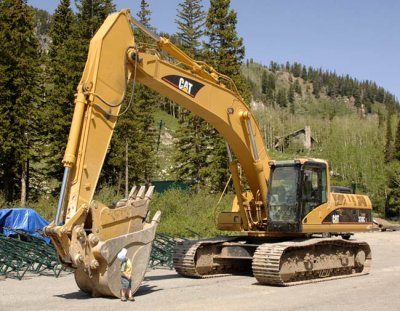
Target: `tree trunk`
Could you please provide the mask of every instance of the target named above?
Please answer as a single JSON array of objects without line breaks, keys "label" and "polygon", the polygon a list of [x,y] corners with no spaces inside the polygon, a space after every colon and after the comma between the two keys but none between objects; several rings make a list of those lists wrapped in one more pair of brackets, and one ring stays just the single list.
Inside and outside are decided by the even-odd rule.
[{"label": "tree trunk", "polygon": [[128,144],[128,140],[126,138],[125,151],[125,198],[128,198],[129,190],[129,169],[128,152],[129,148]]},{"label": "tree trunk", "polygon": [[27,181],[28,161],[27,161],[22,165],[21,170],[21,192],[20,203],[21,207],[25,207],[26,203],[27,195]]},{"label": "tree trunk", "polygon": [[121,189],[122,177],[122,170],[119,170],[118,174],[117,189],[117,197],[119,197],[120,189]]}]

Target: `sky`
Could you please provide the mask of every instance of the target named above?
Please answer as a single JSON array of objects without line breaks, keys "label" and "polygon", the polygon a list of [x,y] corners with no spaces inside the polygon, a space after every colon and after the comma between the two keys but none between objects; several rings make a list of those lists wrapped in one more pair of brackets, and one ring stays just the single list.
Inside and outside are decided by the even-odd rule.
[{"label": "sky", "polygon": [[[396,0],[237,0],[231,0],[231,8],[237,12],[238,21],[237,28],[238,34],[243,38],[247,57],[268,66],[271,60],[278,63],[295,62],[344,75],[348,74],[359,81],[368,80],[374,81],[400,99],[400,1]],[[158,31],[173,33],[177,31],[175,20],[178,6],[184,0],[148,0],[151,12],[151,23]],[[52,0],[28,0],[28,4],[53,13],[60,1]],[[139,9],[140,0],[114,0],[117,9],[130,8],[134,17]],[[204,10],[209,8],[209,0],[203,0]]]}]

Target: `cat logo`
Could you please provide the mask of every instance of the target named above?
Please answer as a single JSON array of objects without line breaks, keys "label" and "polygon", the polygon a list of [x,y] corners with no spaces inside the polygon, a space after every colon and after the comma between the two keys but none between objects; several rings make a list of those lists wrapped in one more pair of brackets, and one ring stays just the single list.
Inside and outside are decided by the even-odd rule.
[{"label": "cat logo", "polygon": [[168,75],[161,78],[166,82],[167,82],[176,88],[180,90],[186,94],[194,98],[198,92],[204,85],[194,80],[180,76],[174,75]]},{"label": "cat logo", "polygon": [[187,82],[184,78],[180,78],[179,81],[179,86],[178,84],[179,89],[186,93],[190,95],[193,84],[188,81]]}]

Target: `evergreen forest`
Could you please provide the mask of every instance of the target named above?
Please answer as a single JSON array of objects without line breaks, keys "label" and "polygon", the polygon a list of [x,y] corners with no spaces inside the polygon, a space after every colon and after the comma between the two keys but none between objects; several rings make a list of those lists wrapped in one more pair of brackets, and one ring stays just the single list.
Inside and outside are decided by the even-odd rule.
[{"label": "evergreen forest", "polygon": [[[236,29],[237,21],[240,17],[230,6],[230,0],[210,0],[209,10],[204,10],[201,0],[180,0],[176,9],[177,33],[169,34],[152,27],[152,9],[148,1],[140,0],[140,11],[132,13],[141,23],[160,35],[167,37],[193,58],[206,62],[219,72],[233,79],[240,93],[255,115],[271,158],[276,160],[304,157],[329,159],[333,185],[356,187],[358,193],[366,194],[371,198],[375,214],[387,218],[400,217],[400,132],[399,103],[395,96],[373,81],[360,81],[347,75],[337,75],[333,69],[314,68],[300,63],[277,63],[261,64],[247,58],[244,44]],[[26,0],[0,0],[0,207],[32,207],[49,220],[54,220],[63,172],[62,160],[67,140],[74,107],[74,97],[86,60],[90,40],[107,16],[117,9],[112,0],[74,0],[74,11],[70,0],[60,0],[57,8],[53,14],[29,6]],[[128,86],[124,107],[128,108],[118,121],[97,187],[95,198],[107,204],[126,196],[132,185],[146,185],[168,182],[181,185],[156,194],[151,206],[152,210],[161,209],[164,215],[159,230],[173,235],[188,236],[187,228],[201,236],[218,234],[213,224],[217,210],[229,210],[233,197],[232,185],[225,188],[230,176],[225,140],[204,120],[140,84]],[[311,131],[312,145],[306,148],[300,139],[284,139],[288,135],[307,127]],[[150,40],[137,31],[136,39],[142,42]]]}]

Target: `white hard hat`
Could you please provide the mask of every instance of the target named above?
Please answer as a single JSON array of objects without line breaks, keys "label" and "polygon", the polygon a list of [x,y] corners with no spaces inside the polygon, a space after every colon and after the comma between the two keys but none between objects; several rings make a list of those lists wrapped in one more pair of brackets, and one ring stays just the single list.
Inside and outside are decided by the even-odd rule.
[{"label": "white hard hat", "polygon": [[118,253],[117,257],[120,261],[124,261],[126,258],[127,253],[127,249],[126,248],[122,248],[120,252]]}]

